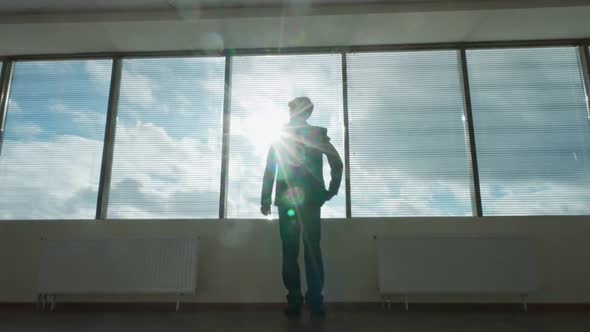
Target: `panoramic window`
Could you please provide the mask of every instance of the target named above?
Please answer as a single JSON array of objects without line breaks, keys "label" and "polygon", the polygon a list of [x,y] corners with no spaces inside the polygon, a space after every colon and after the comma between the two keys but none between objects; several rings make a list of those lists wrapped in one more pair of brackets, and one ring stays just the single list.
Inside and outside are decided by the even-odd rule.
[{"label": "panoramic window", "polygon": [[[228,208],[227,217],[232,218],[261,218],[260,210],[260,198],[267,151],[272,141],[277,138],[282,126],[288,121],[288,102],[298,96],[308,96],[314,104],[314,112],[309,120],[310,124],[328,128],[328,135],[344,161],[341,58],[339,54],[305,55],[239,56],[233,58],[232,69],[231,119],[229,148],[230,154],[228,181]],[[343,179],[338,195],[324,205],[322,217],[345,217],[345,191]],[[327,185],[330,178],[329,168],[324,156],[324,176]],[[275,209],[271,217],[278,217]]]},{"label": "panoramic window", "polygon": [[473,109],[483,209],[484,215],[581,215],[590,213],[590,135],[588,107],[586,99],[577,48],[573,47],[533,48],[472,50],[467,53]]},{"label": "panoramic window", "polygon": [[220,187],[222,124],[225,61],[223,57],[205,57],[201,58],[175,58],[129,59],[123,60],[121,86],[107,217],[112,218],[218,218]]},{"label": "panoramic window", "polygon": [[352,217],[435,216],[452,216],[473,215],[472,204],[472,181],[467,128],[464,115],[464,100],[457,51],[425,51],[421,52],[394,52],[349,54],[347,58],[348,78],[351,198]]},{"label": "panoramic window", "polygon": [[14,66],[5,124],[5,132],[0,159],[0,219],[94,219],[96,208],[111,71],[111,60],[72,60],[68,61],[38,61],[16,62]]}]

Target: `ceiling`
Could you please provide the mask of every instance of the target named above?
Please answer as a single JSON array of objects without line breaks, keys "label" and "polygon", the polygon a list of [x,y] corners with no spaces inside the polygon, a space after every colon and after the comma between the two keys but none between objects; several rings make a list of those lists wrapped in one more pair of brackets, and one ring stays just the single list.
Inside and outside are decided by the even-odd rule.
[{"label": "ceiling", "polygon": [[37,14],[76,13],[132,12],[137,11],[178,10],[222,9],[229,8],[273,8],[296,7],[327,7],[337,5],[365,5],[369,4],[376,5],[431,5],[436,6],[458,4],[483,4],[499,6],[513,6],[517,3],[523,7],[588,4],[589,0],[0,0],[0,15]]},{"label": "ceiling", "polygon": [[[0,13],[52,13],[75,12],[104,12],[108,11],[155,10],[213,8],[275,7],[344,4],[389,2],[388,1],[370,0],[0,0]],[[408,0],[414,2],[423,0]]]}]

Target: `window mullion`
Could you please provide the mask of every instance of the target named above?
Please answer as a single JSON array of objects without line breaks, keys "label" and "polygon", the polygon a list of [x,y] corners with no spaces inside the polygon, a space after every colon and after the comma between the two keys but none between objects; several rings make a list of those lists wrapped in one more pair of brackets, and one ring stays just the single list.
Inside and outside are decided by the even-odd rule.
[{"label": "window mullion", "polygon": [[343,50],[341,59],[342,67],[342,74],[343,112],[344,146],[344,150],[345,184],[346,206],[346,218],[352,218],[351,207],[350,166],[349,132],[348,102],[348,87],[347,72],[346,51]]},{"label": "window mullion", "polygon": [[8,102],[10,90],[10,86],[12,75],[13,63],[9,60],[3,61],[2,70],[0,77],[1,81],[0,82],[0,156],[2,151],[2,145],[4,137],[6,115],[8,107]]},{"label": "window mullion", "polygon": [[483,216],[482,209],[481,193],[480,184],[475,135],[473,122],[472,103],[469,82],[469,77],[466,54],[466,50],[461,48],[459,57],[464,98],[464,111],[467,127],[469,139],[469,147],[471,164],[472,180],[473,181],[472,188],[472,201],[473,211],[477,217]]},{"label": "window mullion", "polygon": [[582,45],[578,47],[579,51],[579,56],[585,91],[586,103],[586,108],[588,116],[588,120],[590,121],[590,66],[589,68],[590,56],[589,45]]},{"label": "window mullion", "polygon": [[114,58],[112,64],[107,116],[104,140],[98,196],[96,215],[96,219],[103,220],[107,218],[108,201],[111,179],[115,137],[118,105],[121,81],[121,74],[122,60],[119,58]]},{"label": "window mullion", "polygon": [[232,63],[232,57],[227,54],[225,61],[224,95],[223,114],[223,124],[221,170],[220,191],[219,212],[219,218],[222,219],[226,218],[227,212],[227,195],[228,181],[229,159],[229,143],[231,112],[231,95]]}]

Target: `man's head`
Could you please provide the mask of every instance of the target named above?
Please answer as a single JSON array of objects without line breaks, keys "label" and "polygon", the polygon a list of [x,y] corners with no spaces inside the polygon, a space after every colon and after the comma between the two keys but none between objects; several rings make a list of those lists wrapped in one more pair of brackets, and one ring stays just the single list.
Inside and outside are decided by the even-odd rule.
[{"label": "man's head", "polygon": [[306,121],[311,115],[313,111],[314,105],[308,97],[297,97],[288,103],[290,111],[290,120],[299,120]]}]

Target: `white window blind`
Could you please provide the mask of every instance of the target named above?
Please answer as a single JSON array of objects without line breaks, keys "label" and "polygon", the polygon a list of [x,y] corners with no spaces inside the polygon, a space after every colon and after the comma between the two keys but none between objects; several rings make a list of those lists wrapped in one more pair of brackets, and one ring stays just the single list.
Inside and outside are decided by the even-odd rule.
[{"label": "white window blind", "polygon": [[204,57],[200,58],[176,58],[124,59],[122,66],[122,76],[108,209],[107,216],[111,218],[218,218],[221,163],[222,122],[225,61],[223,57]]},{"label": "white window blind", "polygon": [[[288,121],[288,102],[297,96],[308,96],[315,105],[313,114],[309,120],[310,124],[328,128],[328,135],[344,161],[343,141],[342,78],[341,60],[339,54],[316,54],[312,55],[242,56],[233,58],[232,71],[231,118],[229,151],[230,155],[228,182],[228,218],[261,218],[260,209],[260,198],[267,151],[273,139],[277,137],[282,125]],[[322,217],[345,217],[345,193],[343,176],[342,185],[338,195],[324,205],[322,212]],[[330,178],[329,166],[324,156],[324,176],[327,185]],[[279,217],[275,209],[272,217]]]},{"label": "white window blind", "polygon": [[14,66],[6,119],[5,133],[0,160],[0,219],[91,219],[95,218],[97,198],[111,70],[111,60],[71,60],[67,61],[46,61],[16,62]]},{"label": "white window blind", "polygon": [[472,215],[472,182],[467,130],[464,119],[464,100],[457,51],[422,51],[418,52],[393,52],[348,54],[347,58],[348,76],[351,198],[352,217],[363,217]]},{"label": "white window blind", "polygon": [[483,209],[484,215],[577,215],[590,213],[590,124],[577,47],[554,47],[547,48],[493,49],[467,51]]}]

